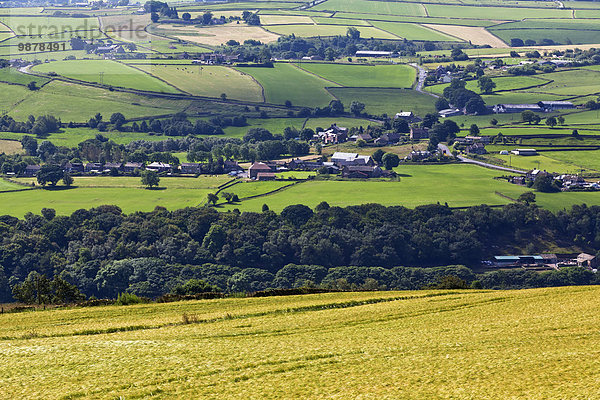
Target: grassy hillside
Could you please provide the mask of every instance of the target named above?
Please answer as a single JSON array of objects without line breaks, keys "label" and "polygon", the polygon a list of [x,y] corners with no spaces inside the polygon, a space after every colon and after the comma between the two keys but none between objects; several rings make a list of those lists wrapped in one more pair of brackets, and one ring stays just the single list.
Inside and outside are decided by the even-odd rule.
[{"label": "grassy hillside", "polygon": [[[228,398],[313,399],[317,398],[500,399],[595,398],[598,385],[596,368],[600,338],[597,334],[599,319],[596,306],[600,287],[570,287],[519,291],[371,292],[261,298],[224,299],[163,304],[59,310],[0,315],[0,353],[3,357],[0,392],[4,398],[89,399],[124,398]],[[199,323],[184,324],[183,314]]]}]

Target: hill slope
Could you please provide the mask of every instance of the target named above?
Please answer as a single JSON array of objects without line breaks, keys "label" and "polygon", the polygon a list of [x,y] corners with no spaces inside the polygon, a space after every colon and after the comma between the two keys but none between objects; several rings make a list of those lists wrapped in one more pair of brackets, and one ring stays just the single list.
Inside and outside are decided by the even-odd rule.
[{"label": "hill slope", "polygon": [[[485,399],[512,398],[591,398],[598,388],[599,380],[596,369],[600,340],[596,305],[600,287],[571,287],[519,291],[471,292],[370,292],[263,298],[229,299],[120,307],[103,307],[0,315],[0,350],[4,363],[0,379],[0,396],[4,398],[188,398],[422,398]],[[184,324],[181,317],[185,314],[194,323]]]}]

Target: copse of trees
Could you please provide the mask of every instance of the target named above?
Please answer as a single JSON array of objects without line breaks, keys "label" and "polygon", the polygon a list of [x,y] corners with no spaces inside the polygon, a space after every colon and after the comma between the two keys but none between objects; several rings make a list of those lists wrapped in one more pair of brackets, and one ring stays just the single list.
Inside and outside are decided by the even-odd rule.
[{"label": "copse of trees", "polygon": [[[478,267],[481,260],[503,252],[507,243],[536,252],[547,251],[546,245],[574,247],[595,254],[600,246],[600,207],[575,206],[570,211],[550,212],[524,201],[499,208],[480,206],[465,210],[454,210],[442,205],[423,206],[412,209],[372,204],[342,208],[323,204],[313,209],[300,205],[289,206],[279,215],[266,208],[260,213],[219,213],[211,207],[183,209],[172,211],[157,207],[153,212],[124,215],[118,207],[108,206],[76,211],[71,216],[57,216],[48,208],[43,215],[28,214],[22,219],[0,215],[0,301],[12,301],[14,287],[25,282],[33,271],[51,280],[59,276],[87,296],[115,298],[124,291],[142,297],[157,297],[192,279],[199,279],[227,291],[261,290],[272,287],[299,287],[309,282],[326,287],[350,287],[364,284],[366,278],[373,278],[380,287],[416,289],[437,281],[437,276],[455,275],[469,283],[476,278],[469,268],[461,267],[430,275],[430,268],[451,265]],[[484,287],[528,287],[532,285],[579,284],[597,283],[597,277],[591,273],[574,271],[537,276],[519,272],[480,279]]]}]

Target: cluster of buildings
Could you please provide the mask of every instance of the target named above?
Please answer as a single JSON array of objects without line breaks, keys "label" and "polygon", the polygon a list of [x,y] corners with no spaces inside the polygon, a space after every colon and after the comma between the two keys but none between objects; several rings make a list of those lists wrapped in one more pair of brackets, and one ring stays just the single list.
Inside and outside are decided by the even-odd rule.
[{"label": "cluster of buildings", "polygon": [[336,152],[332,156],[330,161],[294,159],[290,161],[276,161],[256,162],[251,165],[245,175],[249,179],[261,181],[268,180],[275,180],[277,173],[292,171],[326,171],[328,174],[339,175],[344,178],[355,179],[362,179],[388,177],[392,177],[396,175],[393,171],[387,171],[376,165],[372,157],[353,153]]},{"label": "cluster of buildings", "polygon": [[524,185],[528,182],[533,182],[540,177],[545,176],[550,176],[555,180],[560,182],[560,187],[562,191],[584,190],[591,191],[595,191],[600,190],[600,182],[588,182],[580,176],[575,174],[553,174],[544,170],[534,169],[525,173],[525,175],[511,177],[510,182],[515,184]]},{"label": "cluster of buildings", "polygon": [[486,265],[498,268],[519,268],[531,270],[558,269],[562,267],[571,267],[576,266],[596,272],[600,264],[600,259],[593,255],[585,253],[577,254],[552,254],[530,255],[502,256],[495,256],[489,261],[483,263]]},{"label": "cluster of buildings", "polygon": [[192,64],[219,65],[217,64],[231,64],[243,61],[243,57],[239,54],[231,55],[219,53],[201,53],[198,58],[192,61]]}]

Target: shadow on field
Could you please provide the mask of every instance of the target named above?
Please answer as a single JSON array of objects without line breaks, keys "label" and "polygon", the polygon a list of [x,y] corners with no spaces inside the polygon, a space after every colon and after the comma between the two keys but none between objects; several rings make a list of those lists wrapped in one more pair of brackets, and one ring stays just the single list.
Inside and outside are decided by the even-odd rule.
[{"label": "shadow on field", "polygon": [[409,174],[405,174],[399,173],[396,175],[399,177],[411,177],[413,176]]},{"label": "shadow on field", "polygon": [[42,189],[49,191],[61,191],[75,189],[79,187],[77,186],[42,186]]},{"label": "shadow on field", "polygon": [[153,187],[151,188],[143,188],[146,190],[159,191],[168,189],[165,187]]}]

